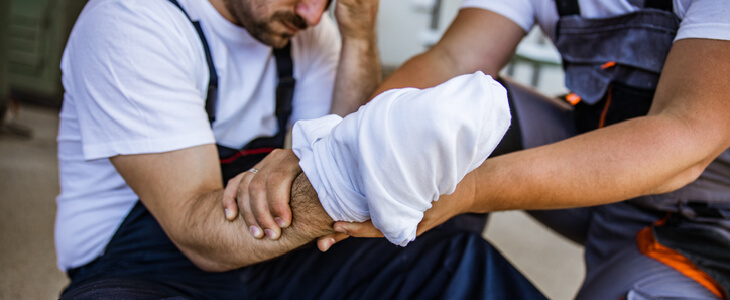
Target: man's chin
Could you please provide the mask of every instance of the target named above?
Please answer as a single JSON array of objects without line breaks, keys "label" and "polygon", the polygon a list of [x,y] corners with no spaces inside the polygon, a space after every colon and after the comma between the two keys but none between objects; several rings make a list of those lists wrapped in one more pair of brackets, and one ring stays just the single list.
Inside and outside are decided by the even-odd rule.
[{"label": "man's chin", "polygon": [[285,47],[289,42],[289,39],[280,39],[279,42],[275,43],[268,44],[271,46],[276,49],[280,49]]},{"label": "man's chin", "polygon": [[269,46],[278,49],[285,47],[289,42],[292,36],[287,34],[261,34],[255,35],[251,35],[262,43]]}]

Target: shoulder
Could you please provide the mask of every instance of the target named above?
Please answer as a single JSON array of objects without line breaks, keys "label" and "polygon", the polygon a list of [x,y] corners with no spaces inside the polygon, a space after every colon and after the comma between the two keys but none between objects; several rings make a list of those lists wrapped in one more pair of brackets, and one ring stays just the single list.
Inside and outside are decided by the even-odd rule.
[{"label": "shoulder", "polygon": [[61,68],[88,69],[105,69],[104,66],[125,66],[130,69],[133,65],[144,66],[162,60],[173,60],[195,66],[202,52],[199,40],[193,26],[181,11],[167,0],[92,0],[87,5],[78,19],[69,38]]},{"label": "shoulder", "polygon": [[96,0],[89,2],[77,20],[70,38],[71,43],[76,38],[80,38],[92,44],[99,43],[116,45],[131,42],[144,42],[148,39],[169,41],[184,40],[185,36],[189,35],[189,31],[194,29],[183,13],[167,0]]},{"label": "shoulder", "polygon": [[676,40],[687,38],[700,38],[724,40],[730,40],[730,6],[726,0],[675,0],[674,6],[676,15],[682,19]]}]

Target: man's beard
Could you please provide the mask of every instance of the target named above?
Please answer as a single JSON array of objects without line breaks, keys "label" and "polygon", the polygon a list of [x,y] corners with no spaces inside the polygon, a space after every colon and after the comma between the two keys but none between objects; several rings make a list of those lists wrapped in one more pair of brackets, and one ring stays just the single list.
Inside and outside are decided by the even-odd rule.
[{"label": "man's beard", "polygon": [[278,23],[287,25],[300,30],[304,30],[308,27],[306,21],[300,16],[289,11],[280,11],[276,12],[268,18],[264,19],[255,17],[253,12],[256,5],[249,2],[248,7],[244,7],[243,1],[239,0],[228,0],[224,2],[237,20],[239,24],[243,26],[255,39],[267,45],[277,48],[282,48],[288,43],[292,36],[290,32],[278,32],[273,29],[272,25]]},{"label": "man's beard", "polygon": [[275,48],[281,48],[286,45],[293,35],[288,32],[277,32],[273,30],[271,25],[277,23],[284,24],[302,31],[307,28],[307,24],[299,15],[286,11],[280,11],[273,14],[268,20],[264,21],[250,20],[253,21],[249,28],[245,23],[244,25],[252,36],[263,43],[271,46]]}]

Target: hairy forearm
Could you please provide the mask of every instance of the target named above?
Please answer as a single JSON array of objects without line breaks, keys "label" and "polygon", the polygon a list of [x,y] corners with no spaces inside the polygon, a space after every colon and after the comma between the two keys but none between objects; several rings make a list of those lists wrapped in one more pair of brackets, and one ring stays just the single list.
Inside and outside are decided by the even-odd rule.
[{"label": "hairy forearm", "polygon": [[181,250],[197,265],[206,271],[224,271],[238,268],[265,261],[282,255],[311,241],[315,238],[333,232],[332,227],[333,221],[324,210],[319,202],[316,193],[303,173],[295,180],[292,189],[291,205],[293,216],[291,226],[282,230],[281,238],[275,240],[254,238],[247,229],[242,219],[239,218],[232,222],[225,220],[220,207],[221,190],[203,196],[192,204],[180,228],[184,228],[173,239]]},{"label": "hairy forearm", "polygon": [[381,82],[382,77],[381,66],[375,39],[375,33],[371,35],[362,37],[357,39],[353,38],[343,37],[343,42],[340,59],[337,71],[337,77],[335,83],[331,113],[337,114],[343,116],[355,111],[368,100],[370,95]]}]

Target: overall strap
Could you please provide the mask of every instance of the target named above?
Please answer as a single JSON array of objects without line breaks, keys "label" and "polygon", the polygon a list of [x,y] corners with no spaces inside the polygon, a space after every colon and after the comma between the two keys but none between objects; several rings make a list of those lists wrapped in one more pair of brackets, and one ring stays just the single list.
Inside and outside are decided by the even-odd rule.
[{"label": "overall strap", "polygon": [[673,11],[673,1],[671,0],[645,0],[644,7],[647,8],[652,8],[666,11],[671,12]]},{"label": "overall strap", "polygon": [[580,13],[580,9],[579,5],[578,0],[556,0],[556,4],[559,16],[563,17],[571,15],[579,15]]},{"label": "overall strap", "polygon": [[[576,15],[580,14],[580,8],[578,0],[556,0],[556,8],[557,6],[559,16],[562,17],[572,15]],[[671,12],[673,9],[673,4],[672,0],[644,0],[644,8],[652,8]]]},{"label": "overall strap", "polygon": [[167,0],[170,2],[181,10],[194,26],[200,38],[204,50],[209,71],[209,80],[205,106],[208,117],[211,124],[215,121],[215,105],[217,101],[218,89],[218,77],[209,46],[206,39],[199,21],[193,21],[188,14],[176,0]]},{"label": "overall strap", "polygon": [[276,104],[275,113],[277,117],[279,131],[278,135],[285,135],[286,127],[289,117],[292,112],[292,102],[296,80],[293,76],[293,64],[291,56],[291,42],[282,48],[272,50],[276,60],[278,79],[276,91]]}]

